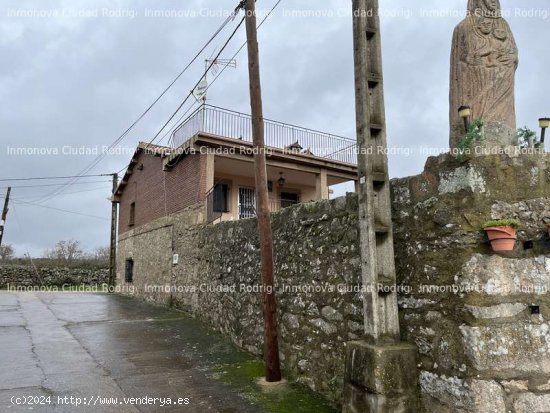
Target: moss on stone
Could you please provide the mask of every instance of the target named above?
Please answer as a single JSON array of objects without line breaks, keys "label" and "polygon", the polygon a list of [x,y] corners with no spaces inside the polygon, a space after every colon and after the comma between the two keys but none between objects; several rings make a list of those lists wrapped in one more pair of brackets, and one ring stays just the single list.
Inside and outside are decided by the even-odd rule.
[{"label": "moss on stone", "polygon": [[263,362],[259,360],[250,360],[237,363],[219,365],[215,369],[217,378],[224,382],[229,384],[236,389],[238,393],[254,403],[260,406],[268,412],[275,413],[301,412],[306,413],[310,412],[323,413],[336,413],[338,410],[321,397],[302,385],[294,383],[289,383],[281,389],[267,392],[262,390],[256,381],[263,376],[265,372],[265,367]]}]

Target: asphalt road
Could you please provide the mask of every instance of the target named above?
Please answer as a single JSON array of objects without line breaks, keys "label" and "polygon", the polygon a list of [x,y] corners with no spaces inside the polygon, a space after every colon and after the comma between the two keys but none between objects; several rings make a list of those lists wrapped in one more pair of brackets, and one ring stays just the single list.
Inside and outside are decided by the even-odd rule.
[{"label": "asphalt road", "polygon": [[[223,380],[217,380],[212,372],[225,362],[235,363],[246,362],[249,357],[215,334],[210,333],[198,323],[183,314],[167,308],[153,306],[131,298],[105,294],[58,292],[19,293],[0,291],[0,412],[198,412],[243,413],[268,411]],[[154,403],[145,397],[158,398]],[[127,400],[133,397],[141,400]]]}]

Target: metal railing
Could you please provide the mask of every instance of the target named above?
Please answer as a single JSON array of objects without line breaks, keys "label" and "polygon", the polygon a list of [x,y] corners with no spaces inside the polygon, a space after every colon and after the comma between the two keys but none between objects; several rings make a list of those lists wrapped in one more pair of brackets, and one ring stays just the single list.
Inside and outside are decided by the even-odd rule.
[{"label": "metal railing", "polygon": [[[207,215],[206,224],[212,224],[222,220],[223,213],[215,210],[214,203],[214,191],[210,190],[206,196],[206,203]],[[299,201],[287,199],[282,199],[269,199],[269,204],[270,212],[273,213],[278,212],[286,208],[300,203]],[[249,209],[245,209],[246,213],[243,214],[243,210],[239,210],[238,216],[242,219],[247,218],[251,218],[256,216],[256,204],[250,204]],[[238,208],[240,208],[239,204]]]},{"label": "metal railing", "polygon": [[[295,153],[307,154],[353,165],[357,165],[356,142],[352,139],[270,120],[264,118],[266,146],[281,149],[286,149]],[[171,137],[171,147],[176,148],[182,145],[194,136],[201,132],[228,138],[238,139],[247,142],[252,142],[252,129],[251,116],[241,113],[209,105],[202,105],[178,126]]]}]

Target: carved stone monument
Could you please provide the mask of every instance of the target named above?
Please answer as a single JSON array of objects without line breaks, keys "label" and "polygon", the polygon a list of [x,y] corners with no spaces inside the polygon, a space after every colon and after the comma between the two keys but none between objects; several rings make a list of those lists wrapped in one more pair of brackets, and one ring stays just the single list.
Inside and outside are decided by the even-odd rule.
[{"label": "carved stone monument", "polygon": [[483,146],[504,146],[516,144],[516,123],[514,91],[515,87],[515,74],[518,64],[518,52],[512,31],[501,14],[500,0],[468,0],[468,15],[454,30],[451,58],[450,93],[450,148],[456,148],[465,134],[464,121],[459,117],[458,108],[462,106],[470,106],[472,119],[482,119],[485,124],[485,137]]}]

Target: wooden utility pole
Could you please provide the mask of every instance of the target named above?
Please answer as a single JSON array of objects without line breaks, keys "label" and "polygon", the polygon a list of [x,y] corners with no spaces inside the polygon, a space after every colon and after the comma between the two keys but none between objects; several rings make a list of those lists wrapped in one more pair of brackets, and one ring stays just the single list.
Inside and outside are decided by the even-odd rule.
[{"label": "wooden utility pole", "polygon": [[108,279],[109,286],[114,286],[116,278],[116,244],[117,226],[117,222],[118,202],[116,199],[116,193],[118,185],[118,174],[114,173],[112,176],[112,196],[111,200],[112,204],[111,225],[110,242],[109,272],[109,281]]},{"label": "wooden utility pole", "polygon": [[246,28],[248,49],[250,93],[252,120],[253,141],[257,203],[257,214],[260,243],[264,325],[266,376],[266,382],[277,382],[281,380],[281,375],[278,344],[278,324],[273,271],[273,245],[271,227],[269,215],[269,204],[267,188],[267,180],[266,159],[264,137],[264,127],[259,60],[259,50],[257,38],[257,29],[255,0],[246,0],[245,8],[246,18]]},{"label": "wooden utility pole", "polygon": [[7,192],[5,199],[4,205],[0,222],[0,246],[1,248],[4,231],[5,223],[7,217],[9,201],[10,196],[11,192],[11,187],[8,187]]}]

